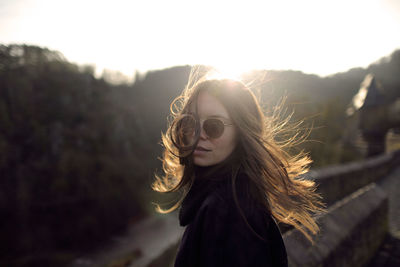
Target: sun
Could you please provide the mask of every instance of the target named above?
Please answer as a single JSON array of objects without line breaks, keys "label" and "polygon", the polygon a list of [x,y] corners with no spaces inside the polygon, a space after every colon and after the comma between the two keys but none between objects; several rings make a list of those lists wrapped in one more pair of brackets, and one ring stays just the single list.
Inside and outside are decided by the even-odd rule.
[{"label": "sun", "polygon": [[241,67],[237,67],[225,64],[215,64],[214,66],[213,64],[213,69],[208,75],[208,79],[228,79],[232,80],[241,81],[243,77],[244,74],[250,71],[250,69]]}]

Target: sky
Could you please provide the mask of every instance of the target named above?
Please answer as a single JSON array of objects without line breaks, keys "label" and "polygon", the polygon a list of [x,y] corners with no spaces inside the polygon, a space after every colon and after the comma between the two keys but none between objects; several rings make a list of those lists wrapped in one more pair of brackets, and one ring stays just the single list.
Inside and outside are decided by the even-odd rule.
[{"label": "sky", "polygon": [[0,44],[23,43],[36,45],[59,51],[70,61],[82,65],[95,65],[98,75],[105,69],[119,71],[127,75],[132,75],[137,71],[143,73],[149,70],[165,68],[180,65],[206,64],[214,66],[224,72],[233,75],[254,69],[298,70],[323,76],[345,71],[355,67],[365,67],[400,48],[400,0],[394,0],[282,0],[278,1],[232,0],[204,0],[200,1],[184,0],[115,0],[111,1],[93,0],[0,0]]}]

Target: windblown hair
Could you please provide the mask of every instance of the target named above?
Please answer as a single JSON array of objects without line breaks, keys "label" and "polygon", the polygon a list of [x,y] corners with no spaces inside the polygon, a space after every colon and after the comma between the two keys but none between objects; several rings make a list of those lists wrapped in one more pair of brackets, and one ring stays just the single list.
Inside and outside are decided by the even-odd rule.
[{"label": "windblown hair", "polygon": [[[239,168],[246,174],[253,189],[257,200],[268,210],[277,221],[293,226],[299,230],[313,243],[312,239],[306,230],[315,235],[320,230],[311,213],[323,212],[325,206],[320,195],[315,192],[316,188],[315,182],[305,179],[303,175],[308,171],[311,160],[306,153],[301,152],[294,156],[285,151],[299,141],[297,134],[287,140],[279,141],[278,135],[282,136],[282,132],[288,124],[289,117],[282,121],[279,117],[279,106],[271,116],[265,115],[257,99],[251,90],[241,82],[228,79],[216,80],[207,80],[204,76],[194,81],[192,72],[187,86],[181,95],[174,100],[171,105],[171,113],[167,132],[162,135],[162,142],[165,148],[162,159],[164,176],[157,176],[152,186],[154,191],[163,192],[183,192],[180,199],[170,209],[163,209],[157,204],[157,212],[167,213],[179,208],[195,179],[194,168],[191,154],[198,142],[187,145],[179,139],[181,129],[178,127],[180,122],[189,111],[191,106],[197,104],[197,98],[200,92],[206,91],[218,99],[227,110],[238,134],[238,141],[234,153],[238,164],[233,164],[234,168],[232,177],[233,193],[237,207],[238,205],[235,183]],[[195,134],[198,140],[198,128]]]}]

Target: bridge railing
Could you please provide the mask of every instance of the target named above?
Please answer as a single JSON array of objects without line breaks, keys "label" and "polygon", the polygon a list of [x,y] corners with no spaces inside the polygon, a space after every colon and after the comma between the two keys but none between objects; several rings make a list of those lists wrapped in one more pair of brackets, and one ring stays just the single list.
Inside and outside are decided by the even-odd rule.
[{"label": "bridge railing", "polygon": [[284,240],[288,254],[289,266],[335,266],[339,267],[354,266],[364,266],[376,252],[388,232],[388,198],[386,194],[376,183],[396,167],[400,167],[400,150],[358,162],[316,170],[307,174],[319,184],[318,190],[323,196],[325,201],[328,205],[328,212],[316,218],[321,230],[313,245],[296,229],[284,232]]},{"label": "bridge railing", "polygon": [[375,182],[386,176],[393,168],[400,165],[400,150],[370,158],[365,160],[339,165],[326,167],[320,169],[312,170],[306,174],[306,177],[313,180],[319,185],[318,190],[324,198],[324,202],[329,206],[335,202],[347,196],[361,188],[373,182]]}]

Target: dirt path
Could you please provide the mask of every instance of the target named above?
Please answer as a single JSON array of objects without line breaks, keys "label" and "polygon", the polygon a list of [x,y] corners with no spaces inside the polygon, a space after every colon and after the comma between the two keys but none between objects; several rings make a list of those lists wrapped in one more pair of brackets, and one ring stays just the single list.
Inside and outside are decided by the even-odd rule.
[{"label": "dirt path", "polygon": [[[148,218],[131,227],[128,231],[126,235],[119,237],[115,237],[112,242],[96,253],[76,259],[69,267],[102,267],[111,266],[110,262],[120,262],[120,264],[114,264],[114,266],[119,266],[142,267],[150,263],[155,257],[159,255],[167,248],[171,245],[176,244],[179,240],[183,232],[184,228],[179,226],[176,212],[168,215],[157,215],[154,217]],[[137,259],[131,264],[121,263],[121,259],[125,259],[131,257],[136,257]]]}]

